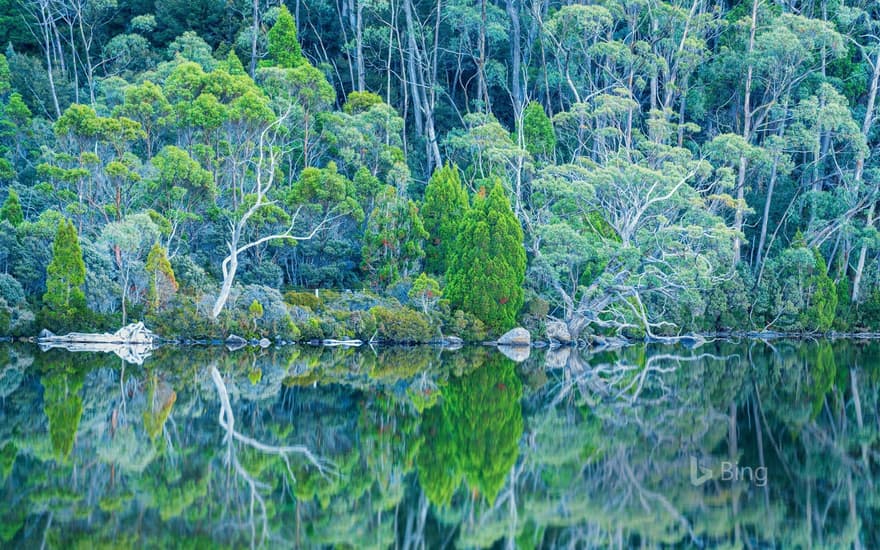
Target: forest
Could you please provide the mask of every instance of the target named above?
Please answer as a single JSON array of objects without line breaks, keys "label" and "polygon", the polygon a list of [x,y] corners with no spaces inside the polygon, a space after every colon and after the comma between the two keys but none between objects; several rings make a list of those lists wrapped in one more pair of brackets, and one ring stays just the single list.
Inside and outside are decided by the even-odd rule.
[{"label": "forest", "polygon": [[851,332],[880,331],[880,253],[876,103],[880,77],[880,3],[872,0],[293,0],[285,4],[256,0],[0,0],[0,331],[0,335],[31,335],[40,330],[99,330],[142,319],[159,334],[272,336],[295,340],[353,337],[417,343],[450,333],[472,341],[493,337],[517,325],[567,341],[612,334],[633,338],[736,331]]}]

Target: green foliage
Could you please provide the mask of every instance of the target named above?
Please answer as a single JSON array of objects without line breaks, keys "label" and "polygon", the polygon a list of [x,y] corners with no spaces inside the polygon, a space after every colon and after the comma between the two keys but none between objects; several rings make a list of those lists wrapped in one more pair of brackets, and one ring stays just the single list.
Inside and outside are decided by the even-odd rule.
[{"label": "green foliage", "polygon": [[425,229],[428,234],[425,250],[425,268],[427,272],[437,275],[445,274],[451,257],[455,251],[456,239],[463,219],[469,207],[467,193],[460,180],[458,168],[450,163],[435,170],[425,190],[425,197],[421,211]]},{"label": "green foliage", "polygon": [[18,226],[24,221],[24,217],[18,194],[15,190],[10,188],[6,199],[0,209],[0,221],[7,221],[14,227]]},{"label": "green foliage", "polygon": [[522,129],[526,150],[535,158],[547,163],[555,157],[556,138],[552,122],[545,112],[543,107],[540,103],[533,101],[528,104],[523,113]]},{"label": "green foliage", "polygon": [[424,256],[423,245],[424,240],[428,235],[424,228],[417,206],[414,202],[398,195],[393,187],[388,186],[376,197],[376,205],[369,217],[363,239],[362,260],[361,267],[376,288],[384,288],[393,284],[401,278],[406,278],[419,270],[421,261]]},{"label": "green foliage", "polygon": [[825,332],[833,326],[838,300],[836,285],[827,273],[827,268],[823,257],[815,250],[811,250],[804,245],[803,239],[797,236],[793,244],[778,257],[773,259],[765,268],[764,277],[759,288],[758,299],[755,308],[769,326],[784,330]]},{"label": "green foliage", "polygon": [[46,292],[43,296],[43,307],[40,321],[51,329],[68,329],[87,322],[88,316],[83,288],[86,272],[77,232],[72,222],[66,219],[61,219],[52,248],[53,253],[52,260],[47,269]]},{"label": "green foliage", "polygon": [[442,292],[438,282],[424,273],[421,273],[413,282],[412,286],[408,294],[409,299],[414,303],[420,306],[425,314],[429,314],[430,310],[435,306],[442,296]]},{"label": "green foliage", "polygon": [[464,218],[446,276],[446,295],[453,306],[473,314],[480,319],[494,332],[503,332],[516,325],[516,318],[523,304],[524,295],[522,286],[525,278],[526,256],[523,244],[523,233],[500,183],[496,182],[488,197],[479,196]]},{"label": "green foliage", "polygon": [[44,389],[44,410],[49,422],[49,432],[55,458],[59,463],[67,460],[72,451],[83,410],[82,398],[79,393],[83,383],[81,377],[67,372],[64,366],[60,366],[57,371],[43,377],[42,382]]},{"label": "green foliage", "polygon": [[370,313],[375,317],[379,340],[397,343],[424,343],[430,341],[434,334],[429,319],[424,315],[406,307],[390,308],[382,306],[377,306],[370,309]]},{"label": "green foliage", "polygon": [[179,287],[172,268],[167,256],[167,251],[159,243],[155,243],[150,250],[146,260],[145,270],[149,277],[148,304],[152,311],[157,311],[166,306],[176,293]]},{"label": "green foliage", "polygon": [[384,104],[381,96],[372,92],[366,92],[352,91],[347,97],[343,109],[346,114],[355,115],[368,111],[375,106]]},{"label": "green foliage", "polygon": [[519,401],[522,396],[522,384],[516,374],[513,362],[495,354],[491,359],[465,376],[453,378],[442,392],[442,404],[426,411],[423,419],[422,432],[425,442],[418,456],[419,480],[429,500],[437,506],[447,506],[463,478],[475,493],[482,494],[490,504],[495,500],[519,454],[519,440],[523,432],[523,415]]},{"label": "green foliage", "polygon": [[321,304],[320,298],[309,292],[301,292],[289,291],[284,294],[284,300],[288,305],[308,308],[313,311],[318,309]]},{"label": "green foliage", "polygon": [[248,312],[251,317],[256,320],[262,317],[264,313],[263,308],[259,301],[254,299],[248,308]]},{"label": "green foliage", "polygon": [[296,22],[286,6],[282,3],[275,23],[269,31],[267,35],[269,57],[277,66],[285,68],[296,68],[308,63],[303,56],[296,32]]}]

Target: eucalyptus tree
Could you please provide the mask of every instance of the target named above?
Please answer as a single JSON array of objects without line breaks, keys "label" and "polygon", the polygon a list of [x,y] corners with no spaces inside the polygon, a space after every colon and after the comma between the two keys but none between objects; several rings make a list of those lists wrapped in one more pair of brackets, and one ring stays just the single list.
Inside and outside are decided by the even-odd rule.
[{"label": "eucalyptus tree", "polygon": [[[698,291],[721,281],[728,271],[723,266],[733,233],[717,212],[725,202],[725,190],[731,185],[729,172],[716,170],[704,159],[694,158],[688,150],[670,147],[647,151],[625,150],[600,165],[588,159],[579,160],[576,165],[545,169],[535,182],[535,212],[539,220],[533,223],[531,242],[536,279],[558,305],[573,337],[577,337],[590,324],[615,328],[637,327],[652,335],[656,329],[668,330],[674,323],[658,313],[679,307],[702,308]],[[653,308],[645,305],[654,300]]]},{"label": "eucalyptus tree", "polygon": [[[112,250],[115,257],[121,291],[120,304],[123,326],[127,321],[128,302],[138,303],[145,302],[146,292],[150,285],[145,269],[145,264],[151,248],[159,239],[159,229],[147,214],[135,214],[116,221],[109,223],[102,228],[100,242]],[[134,289],[134,295],[130,294]]]},{"label": "eucalyptus tree", "polygon": [[284,202],[278,194],[279,161],[285,152],[280,136],[288,112],[280,115],[260,132],[253,158],[249,160],[248,173],[236,188],[219,185],[217,198],[228,224],[226,243],[227,251],[221,262],[222,284],[211,311],[211,317],[216,320],[228,300],[238,269],[240,255],[249,250],[274,241],[309,241],[328,223],[337,217],[337,205],[331,205],[318,222],[305,229],[298,225],[302,204],[293,208]]}]

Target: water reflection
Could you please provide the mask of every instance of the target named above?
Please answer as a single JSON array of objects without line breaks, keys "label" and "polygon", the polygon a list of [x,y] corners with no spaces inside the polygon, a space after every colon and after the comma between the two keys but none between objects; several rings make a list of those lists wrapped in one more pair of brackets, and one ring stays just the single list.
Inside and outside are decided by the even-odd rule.
[{"label": "water reflection", "polygon": [[[880,346],[873,343],[717,342],[692,350],[669,346],[635,347],[588,356],[565,350],[536,354],[520,365],[489,348],[468,348],[454,352],[417,348],[362,350],[297,347],[224,353],[214,349],[159,349],[139,367],[109,355],[0,346],[0,541],[15,547],[131,546],[344,546],[380,548],[618,546],[878,547],[880,432]],[[753,477],[759,467],[768,474],[765,485]],[[711,469],[707,479],[693,477]]]}]

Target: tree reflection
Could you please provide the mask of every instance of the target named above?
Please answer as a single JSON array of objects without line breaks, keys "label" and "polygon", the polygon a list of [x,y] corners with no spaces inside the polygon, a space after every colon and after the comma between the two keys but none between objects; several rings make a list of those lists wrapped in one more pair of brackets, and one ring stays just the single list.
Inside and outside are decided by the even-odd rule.
[{"label": "tree reflection", "polygon": [[[490,349],[468,348],[453,353],[431,349],[333,350],[299,347],[219,353],[213,349],[159,349],[141,368],[91,354],[37,353],[25,347],[0,348],[3,389],[0,407],[0,537],[4,545],[23,547],[125,544],[160,546],[364,547],[368,548],[686,546],[721,547],[879,547],[880,346],[874,342],[712,342],[694,350],[671,346],[635,346],[589,356],[570,351],[517,365]],[[715,469],[724,461],[769,471],[766,486],[717,478],[697,486],[689,480],[690,458]],[[319,457],[333,463],[333,473],[322,472]]]}]

